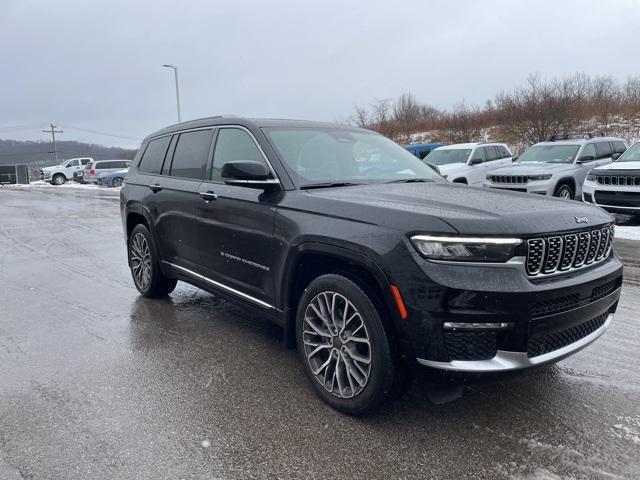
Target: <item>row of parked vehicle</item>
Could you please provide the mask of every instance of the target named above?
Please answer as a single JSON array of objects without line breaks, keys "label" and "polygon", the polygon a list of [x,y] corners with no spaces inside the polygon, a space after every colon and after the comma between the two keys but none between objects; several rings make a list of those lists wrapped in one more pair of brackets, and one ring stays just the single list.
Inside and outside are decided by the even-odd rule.
[{"label": "row of parked vehicle", "polygon": [[467,143],[451,145],[429,144],[405,145],[406,149],[435,168],[451,182],[511,191],[559,197],[566,199],[582,200],[599,206],[610,212],[636,214],[640,213],[640,142],[628,149],[626,141],[620,138],[604,136],[600,134],[589,134],[585,136],[564,134],[551,136],[547,141],[538,143],[528,148],[519,156],[513,155],[508,146],[502,143]]},{"label": "row of parked vehicle", "polygon": [[55,185],[61,185],[69,181],[86,184],[86,183],[109,187],[118,187],[122,186],[128,170],[131,165],[131,160],[114,159],[106,160],[95,160],[89,157],[67,159],[57,166],[47,167],[40,170],[40,179]]}]

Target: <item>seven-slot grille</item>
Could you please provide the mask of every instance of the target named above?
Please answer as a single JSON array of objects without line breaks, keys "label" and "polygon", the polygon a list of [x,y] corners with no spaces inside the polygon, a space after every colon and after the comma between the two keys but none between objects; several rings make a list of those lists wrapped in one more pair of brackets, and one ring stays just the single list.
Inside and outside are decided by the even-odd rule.
[{"label": "seven-slot grille", "polygon": [[528,181],[528,177],[523,175],[490,175],[489,177],[492,182],[496,183],[519,184],[526,184]]},{"label": "seven-slot grille", "polygon": [[527,250],[526,268],[528,275],[533,276],[550,274],[569,271],[599,262],[607,258],[612,248],[614,228],[612,225],[604,228],[585,231],[578,233],[531,239],[527,240]]},{"label": "seven-slot grille", "polygon": [[597,175],[597,183],[603,185],[631,186],[640,186],[640,176],[634,175],[613,176],[611,175]]}]

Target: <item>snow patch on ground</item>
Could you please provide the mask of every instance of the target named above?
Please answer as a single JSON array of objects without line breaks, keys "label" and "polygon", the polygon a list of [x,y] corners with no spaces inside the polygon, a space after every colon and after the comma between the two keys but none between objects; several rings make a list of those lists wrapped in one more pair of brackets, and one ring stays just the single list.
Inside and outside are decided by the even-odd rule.
[{"label": "snow patch on ground", "polygon": [[61,185],[53,185],[47,182],[40,180],[28,184],[6,185],[1,188],[21,189],[26,188],[41,188],[64,189],[77,189],[96,190],[119,191],[121,187],[100,187],[94,184],[83,184],[75,182],[67,182]]},{"label": "snow patch on ground", "polygon": [[616,225],[615,230],[615,238],[634,240],[640,240],[640,226],[624,226]]}]

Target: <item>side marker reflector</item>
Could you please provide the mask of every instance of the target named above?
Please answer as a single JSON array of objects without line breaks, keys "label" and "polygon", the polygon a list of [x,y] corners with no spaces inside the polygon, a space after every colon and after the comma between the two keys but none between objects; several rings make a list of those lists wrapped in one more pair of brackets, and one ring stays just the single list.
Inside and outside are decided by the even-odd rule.
[{"label": "side marker reflector", "polygon": [[398,288],[394,285],[390,285],[390,288],[397,307],[398,311],[400,315],[403,320],[407,318],[408,314],[402,298]]}]

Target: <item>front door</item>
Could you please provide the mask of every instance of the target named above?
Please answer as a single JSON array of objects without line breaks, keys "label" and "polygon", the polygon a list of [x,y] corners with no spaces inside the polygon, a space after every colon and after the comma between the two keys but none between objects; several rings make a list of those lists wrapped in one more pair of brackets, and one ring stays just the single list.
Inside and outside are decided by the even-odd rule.
[{"label": "front door", "polygon": [[220,171],[225,162],[239,160],[252,160],[267,163],[253,136],[243,128],[223,127],[218,130],[212,165],[208,170],[207,177],[200,186],[200,199],[197,210],[198,232],[198,241],[204,281],[264,308],[269,308],[274,305],[273,254],[273,233],[275,217],[275,205],[281,192],[270,193],[260,189],[224,184],[220,176]]}]

